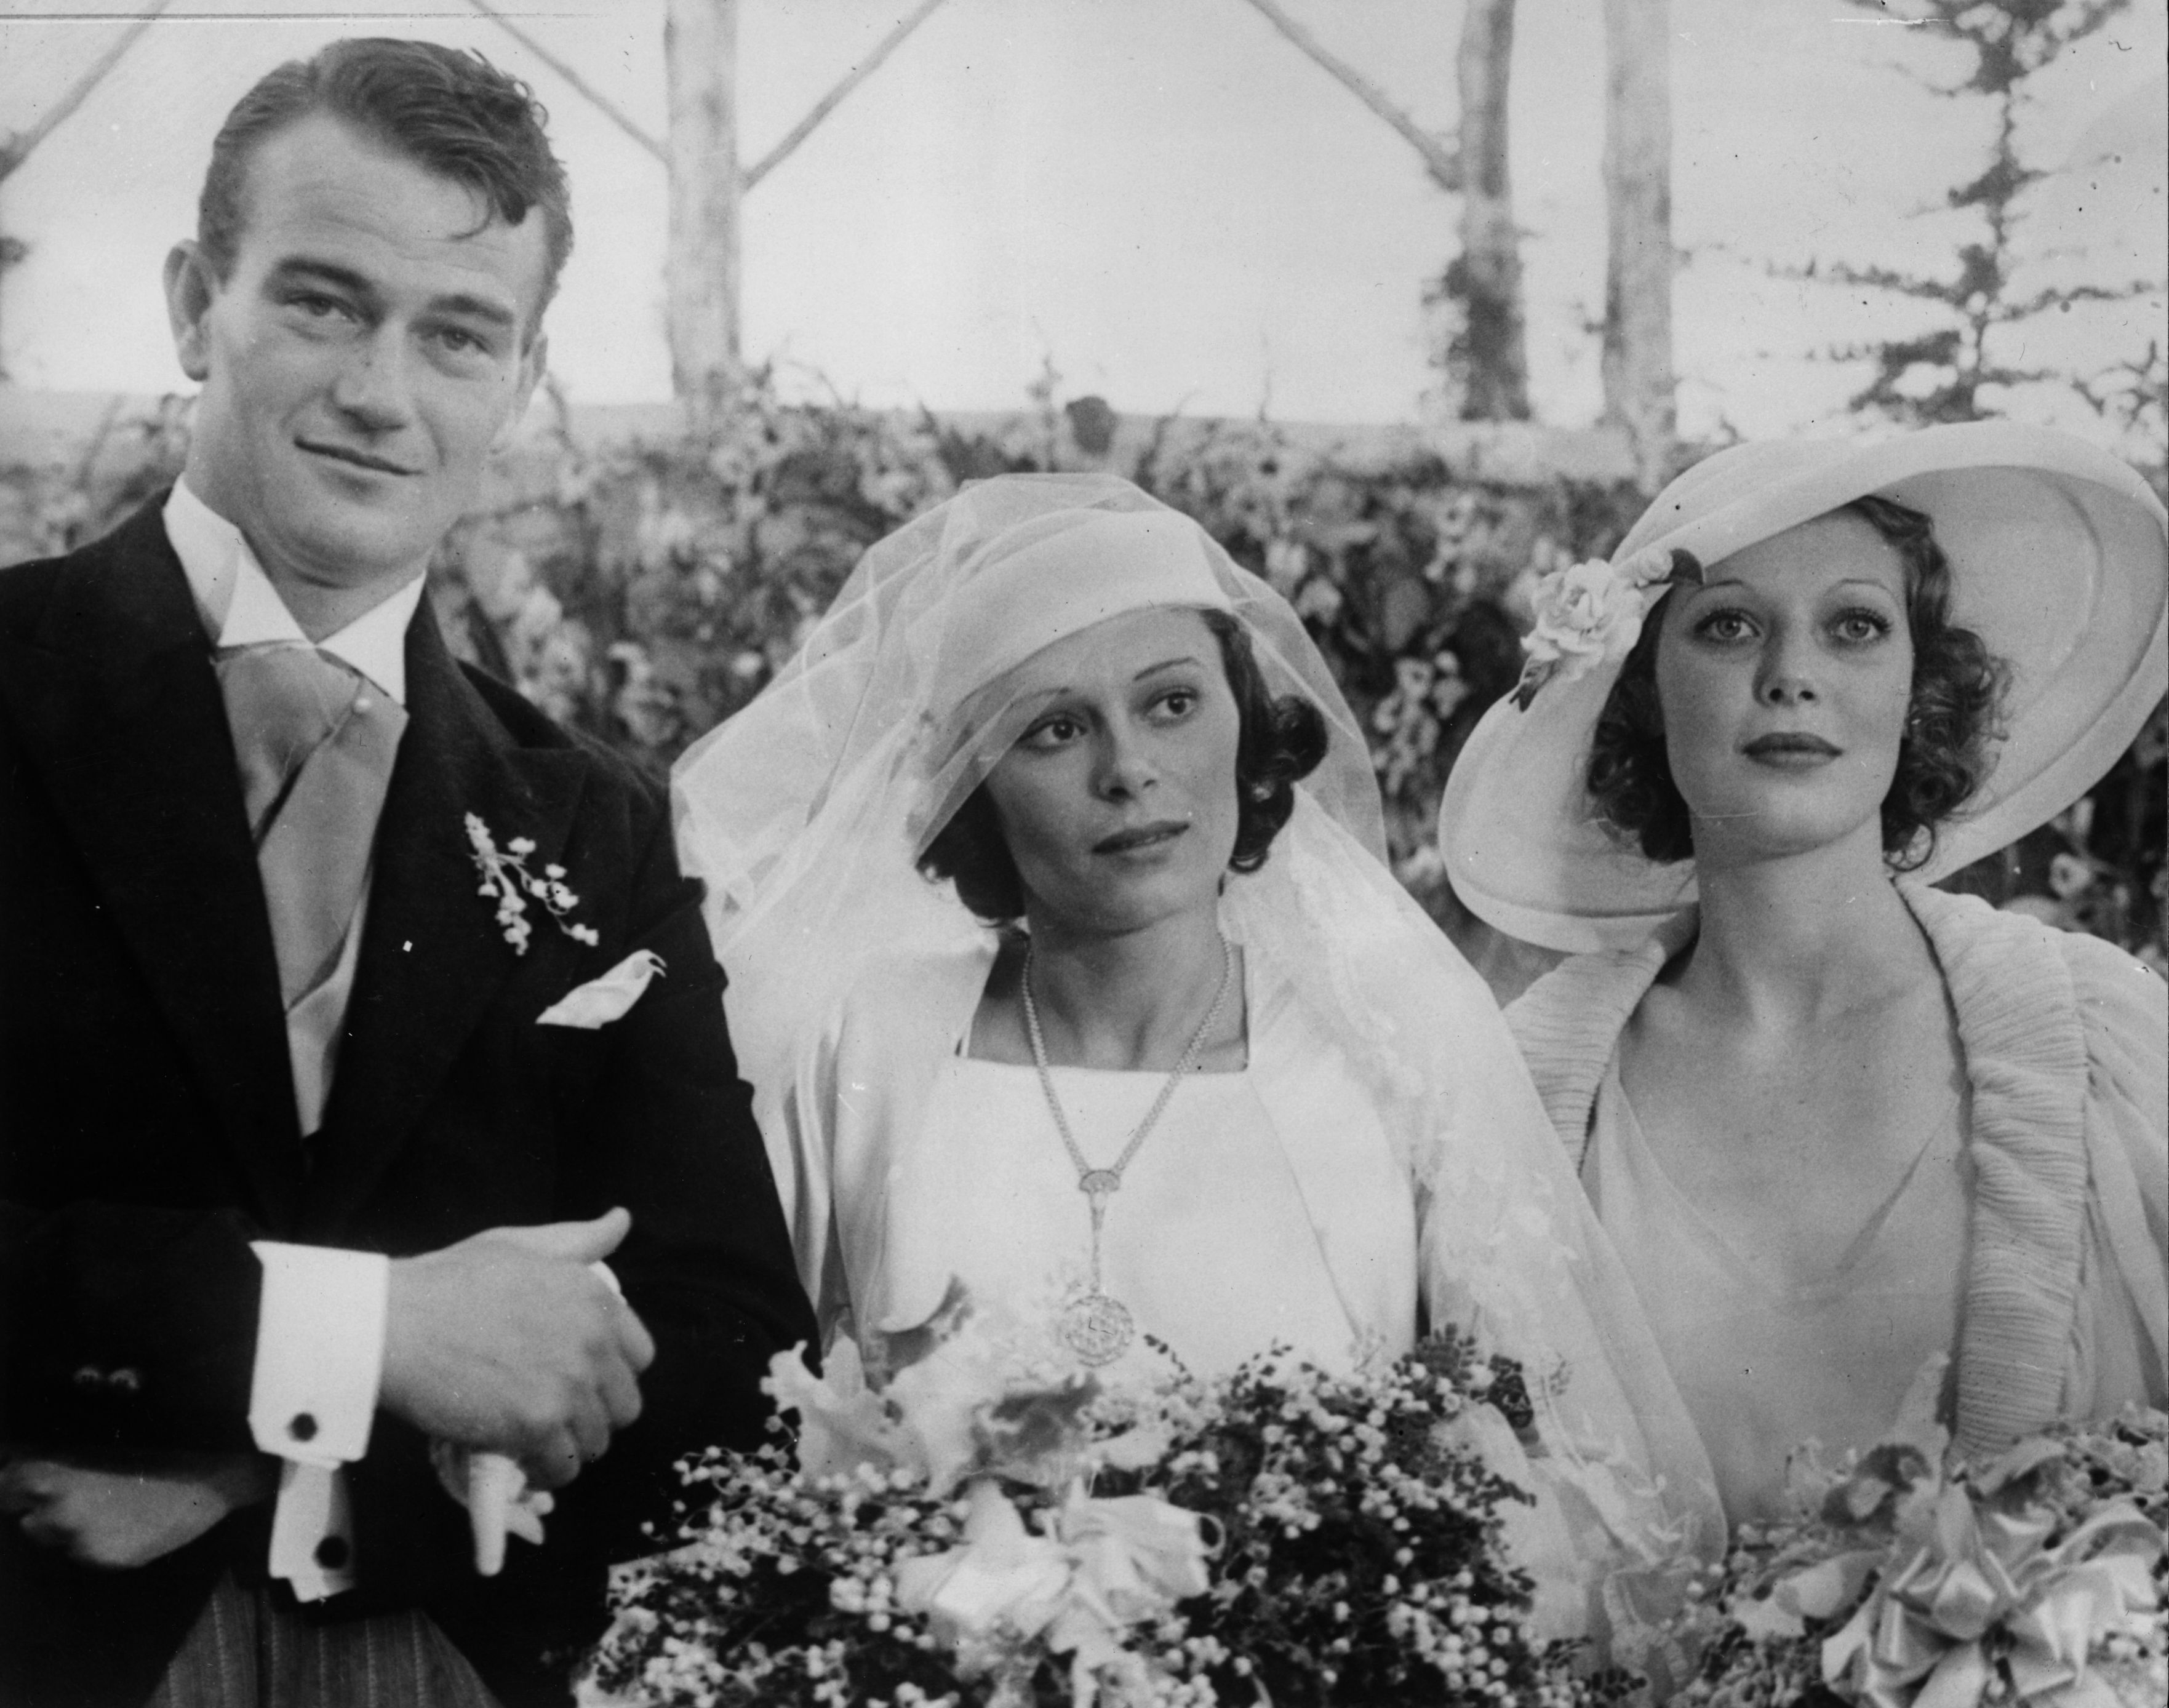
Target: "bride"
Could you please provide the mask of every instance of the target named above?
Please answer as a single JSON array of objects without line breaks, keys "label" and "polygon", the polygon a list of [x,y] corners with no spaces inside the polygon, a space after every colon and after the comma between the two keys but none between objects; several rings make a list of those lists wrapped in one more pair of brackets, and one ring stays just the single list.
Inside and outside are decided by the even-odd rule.
[{"label": "bride", "polygon": [[1331,1369],[1409,1350],[1423,1328],[1457,1327],[1523,1365],[1546,1481],[1576,1487],[1569,1519],[1647,1553],[1713,1515],[1706,1465],[1484,987],[1387,871],[1375,786],[1362,734],[1292,609],[1185,517],[1110,476],[1017,476],[978,483],[871,548],[798,656],[761,697],[686,755],[676,778],[682,856],[706,884],[733,1030],[823,1334],[888,1337],[930,1322],[958,1280],[973,1298],[1039,1314],[1080,1364],[1149,1373],[1154,1341],[1202,1375],[1277,1346]]}]

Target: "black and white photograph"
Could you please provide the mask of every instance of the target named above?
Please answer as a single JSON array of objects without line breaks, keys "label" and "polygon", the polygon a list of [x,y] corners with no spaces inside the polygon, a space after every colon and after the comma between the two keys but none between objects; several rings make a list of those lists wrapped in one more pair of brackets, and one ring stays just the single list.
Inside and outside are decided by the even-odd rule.
[{"label": "black and white photograph", "polygon": [[0,0],[0,1708],[2160,1708],[2169,1679],[2169,19],[2160,0]]}]

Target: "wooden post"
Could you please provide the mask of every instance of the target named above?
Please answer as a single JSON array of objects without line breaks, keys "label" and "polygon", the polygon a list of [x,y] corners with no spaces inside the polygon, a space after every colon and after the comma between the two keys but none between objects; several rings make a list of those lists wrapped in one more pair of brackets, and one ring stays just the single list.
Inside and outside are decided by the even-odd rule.
[{"label": "wooden post", "polygon": [[737,154],[735,88],[738,0],[668,0],[665,40],[668,83],[669,209],[666,277],[669,333],[674,392],[701,421],[711,419],[727,402],[739,375],[740,177]]},{"label": "wooden post", "polygon": [[1463,182],[1460,253],[1447,270],[1441,295],[1448,322],[1443,354],[1452,414],[1463,420],[1520,420],[1530,417],[1521,267],[1509,171],[1508,103],[1515,0],[1468,0],[1457,63],[1461,113],[1458,157]]},{"label": "wooden post", "polygon": [[1601,365],[1605,419],[1624,428],[1633,447],[1640,485],[1653,492],[1670,473],[1676,425],[1671,338],[1671,286],[1674,262],[1670,221],[1671,135],[1669,84],[1669,0],[1605,0],[1608,69],[1604,172],[1607,206],[1608,253]]}]

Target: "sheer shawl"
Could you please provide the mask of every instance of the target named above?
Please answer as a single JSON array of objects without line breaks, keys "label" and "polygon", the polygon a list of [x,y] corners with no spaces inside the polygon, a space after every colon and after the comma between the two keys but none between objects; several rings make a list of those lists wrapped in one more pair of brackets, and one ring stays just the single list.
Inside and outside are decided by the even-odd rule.
[{"label": "sheer shawl", "polygon": [[[1372,1096],[1416,1191],[1423,1305],[1433,1328],[1455,1323],[1523,1365],[1537,1423],[1534,1476],[1552,1491],[1538,1575],[1581,1581],[1711,1548],[1722,1534],[1707,1461],[1619,1267],[1596,1227],[1489,989],[1386,869],[1378,796],[1362,731],[1292,609],[1188,519],[1112,476],[1011,476],[975,484],[871,549],[793,661],[759,698],[686,753],[674,780],[682,861],[707,884],[710,924],[727,976],[730,1029],[762,1123],[810,1292],[834,1279],[829,1241],[851,1238],[827,1125],[806,1098],[839,1078],[838,1024],[853,992],[883,965],[982,966],[993,935],[915,861],[1018,734],[1026,715],[1010,689],[1014,668],[1052,641],[1127,609],[1175,604],[1228,612],[1246,630],[1272,692],[1303,694],[1324,714],[1330,744],[1261,870],[1228,880],[1223,918],[1272,983],[1292,993]],[[930,980],[897,1028],[928,1040],[960,1037],[981,990],[969,976]],[[940,1063],[932,1050],[878,1052],[891,1083],[862,1088],[908,1123]],[[1511,1438],[1487,1444],[1511,1461]]]}]

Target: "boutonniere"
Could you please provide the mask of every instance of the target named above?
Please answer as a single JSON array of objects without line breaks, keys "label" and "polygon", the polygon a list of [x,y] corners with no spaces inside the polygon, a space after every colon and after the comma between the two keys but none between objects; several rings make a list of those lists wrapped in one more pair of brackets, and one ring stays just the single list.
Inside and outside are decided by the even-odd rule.
[{"label": "boutonniere", "polygon": [[527,914],[530,899],[539,904],[567,937],[589,947],[599,944],[599,934],[591,926],[571,922],[569,916],[580,900],[565,883],[566,869],[554,863],[545,865],[539,877],[530,871],[526,862],[536,847],[531,838],[513,837],[500,851],[483,820],[471,811],[463,819],[475,864],[482,876],[478,894],[497,900],[496,920],[516,955],[525,955],[533,928]]},{"label": "boutonniere", "polygon": [[1553,570],[1538,580],[1533,596],[1536,624],[1521,644],[1529,658],[1512,697],[1519,708],[1526,711],[1539,690],[1554,678],[1571,682],[1601,664],[1623,659],[1637,642],[1647,609],[1673,580],[1684,577],[1693,561],[1688,555],[1649,546],[1614,563],[1595,560]]}]

